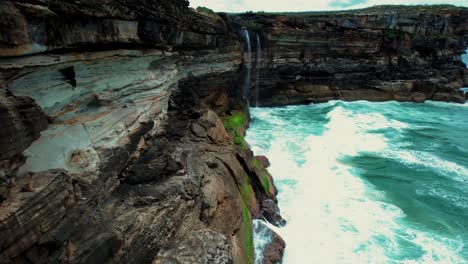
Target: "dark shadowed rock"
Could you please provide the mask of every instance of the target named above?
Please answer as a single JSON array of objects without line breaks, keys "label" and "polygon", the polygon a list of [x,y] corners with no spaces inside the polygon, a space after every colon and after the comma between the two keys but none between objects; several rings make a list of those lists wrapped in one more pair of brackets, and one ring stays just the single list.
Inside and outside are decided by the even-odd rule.
[{"label": "dark shadowed rock", "polygon": [[[259,104],[266,106],[325,102],[331,100],[357,100],[380,101],[394,100],[403,101],[423,101],[420,95],[414,100],[407,95],[415,92],[424,94],[428,100],[447,100],[447,96],[432,96],[436,93],[448,93],[451,97],[447,101],[459,102],[458,91],[467,76],[465,66],[461,61],[461,56],[467,48],[466,37],[468,33],[468,8],[449,7],[445,9],[417,7],[384,6],[359,10],[352,10],[333,12],[316,12],[297,14],[293,16],[273,14],[237,14],[238,21],[245,26],[258,29],[261,34],[262,54],[266,59],[262,60],[259,88]],[[252,89],[251,96],[255,101],[257,89]],[[440,34],[442,26],[446,33]]]},{"label": "dark shadowed rock", "polygon": [[48,119],[46,115],[33,99],[23,96],[15,96],[8,90],[3,87],[0,87],[0,118],[2,126],[0,133],[0,161],[3,160],[8,159],[20,153],[32,144],[31,143],[39,138],[41,131],[47,129],[48,125]]},{"label": "dark shadowed rock", "polygon": [[276,203],[272,200],[271,199],[267,199],[262,202],[262,209],[261,213],[264,218],[269,222],[274,225],[280,227],[286,225],[286,221],[282,218],[280,210]]},{"label": "dark shadowed rock", "polygon": [[[307,17],[266,14],[225,15],[207,14],[190,9],[186,0],[85,0],[5,0],[0,2],[0,92],[0,210],[0,263],[242,263],[253,263],[252,219],[261,216],[277,226],[285,225],[275,201],[277,192],[271,175],[265,170],[270,164],[265,157],[255,157],[243,137],[250,121],[240,89],[243,80],[244,43],[238,34],[241,24],[257,29],[264,47],[259,84],[261,105],[276,105],[321,102],[338,99],[379,101],[392,100],[421,102],[425,100],[464,101],[458,87],[468,84],[468,72],[459,59],[465,47],[468,28],[465,9],[438,11],[362,10],[357,13],[314,13]],[[284,242],[275,233],[265,251],[265,263],[280,263],[284,248]],[[440,35],[442,26],[449,36]]]}]

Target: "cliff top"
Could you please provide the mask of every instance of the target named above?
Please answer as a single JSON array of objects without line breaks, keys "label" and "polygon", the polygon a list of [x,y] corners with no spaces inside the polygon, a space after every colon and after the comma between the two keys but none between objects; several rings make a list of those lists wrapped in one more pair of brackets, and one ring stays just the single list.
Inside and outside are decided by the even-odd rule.
[{"label": "cliff top", "polygon": [[277,15],[296,16],[300,17],[305,16],[340,15],[361,15],[384,14],[392,14],[397,13],[401,14],[410,13],[423,13],[442,14],[451,13],[468,12],[468,8],[464,7],[445,4],[439,5],[381,5],[360,9],[341,10],[335,11],[317,11],[295,12],[254,12],[238,13],[235,15],[246,15],[250,14],[263,15],[261,14],[270,15]]}]

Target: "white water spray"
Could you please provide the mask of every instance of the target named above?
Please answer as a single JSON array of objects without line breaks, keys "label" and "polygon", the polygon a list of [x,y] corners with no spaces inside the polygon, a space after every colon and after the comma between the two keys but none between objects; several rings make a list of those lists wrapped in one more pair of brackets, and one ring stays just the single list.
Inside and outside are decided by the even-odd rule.
[{"label": "white water spray", "polygon": [[[254,119],[246,137],[256,154],[268,156],[272,164],[269,169],[280,192],[278,197],[283,216],[288,222],[287,226],[275,230],[287,243],[283,264],[306,263],[466,263],[466,246],[464,242],[464,232],[453,235],[430,228],[426,216],[420,225],[414,225],[414,215],[393,198],[396,193],[386,192],[383,184],[377,185],[363,176],[366,171],[357,162],[360,156],[380,157],[414,171],[414,175],[409,175],[409,180],[398,183],[402,186],[419,181],[410,197],[417,197],[411,202],[420,202],[433,210],[437,204],[426,203],[417,196],[428,196],[432,199],[443,199],[445,204],[458,212],[463,212],[467,205],[463,190],[453,194],[441,184],[451,181],[458,188],[465,183],[466,166],[433,154],[411,149],[402,136],[412,130],[415,124],[406,119],[406,111],[396,110],[409,105],[392,102],[383,104],[330,102],[325,104],[310,106],[291,106],[283,108],[255,108],[250,110]],[[452,104],[430,103],[426,106],[414,106],[411,118],[423,123],[434,118],[425,116],[425,111],[417,108],[426,107],[445,113],[444,107],[460,107]],[[368,177],[379,177],[378,181],[394,185],[402,171],[396,171],[388,177],[384,173],[385,165],[379,165],[375,174]],[[254,240],[257,251],[262,249],[270,237],[261,229],[255,229]],[[458,216],[444,223],[448,230],[463,230],[457,226]],[[431,177],[423,171],[430,171],[438,175],[428,188],[424,187],[425,177]],[[262,254],[256,251],[257,261],[262,261]]]},{"label": "white water spray", "polygon": [[256,61],[256,107],[258,107],[259,101],[259,84],[260,78],[261,60],[261,42],[259,34],[256,34],[257,42],[257,49],[256,56],[257,54]]},{"label": "white water spray", "polygon": [[245,77],[245,80],[243,90],[243,96],[248,102],[248,98],[250,86],[252,62],[252,51],[251,46],[250,35],[248,30],[244,28],[243,31],[244,37],[246,42],[247,50],[248,54],[246,67],[247,69],[247,73]]},{"label": "white water spray", "polygon": [[266,223],[261,220],[256,219],[254,220],[253,221],[254,237],[255,253],[255,264],[262,264],[263,262],[263,257],[264,251],[267,245],[271,243],[272,239],[271,231],[267,225]]}]

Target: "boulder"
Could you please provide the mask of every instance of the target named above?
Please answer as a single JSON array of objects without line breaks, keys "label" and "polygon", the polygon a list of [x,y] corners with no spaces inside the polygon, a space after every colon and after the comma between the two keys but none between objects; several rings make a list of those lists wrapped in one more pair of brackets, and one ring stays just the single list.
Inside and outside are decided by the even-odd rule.
[{"label": "boulder", "polygon": [[268,168],[270,165],[270,163],[267,157],[262,155],[257,156],[255,158],[261,163],[263,168]]},{"label": "boulder", "polygon": [[285,241],[276,233],[272,231],[272,239],[271,237],[272,242],[267,245],[264,250],[263,264],[275,264],[282,263],[284,252],[286,245]]},{"label": "boulder", "polygon": [[267,199],[262,202],[262,207],[261,214],[267,221],[276,226],[279,227],[286,225],[286,221],[282,218],[280,210],[276,203],[272,200],[271,199]]}]

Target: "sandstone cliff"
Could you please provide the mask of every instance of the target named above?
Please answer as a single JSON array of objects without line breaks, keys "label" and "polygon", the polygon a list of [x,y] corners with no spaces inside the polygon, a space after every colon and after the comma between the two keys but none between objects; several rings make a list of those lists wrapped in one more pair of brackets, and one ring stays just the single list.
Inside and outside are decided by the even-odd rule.
[{"label": "sandstone cliff", "polygon": [[[243,137],[249,122],[249,116],[242,88],[249,87],[254,99],[256,78],[245,81],[246,48],[240,32],[243,25],[249,29],[253,39],[256,31],[261,37],[263,61],[255,67],[260,70],[260,103],[266,105],[317,102],[333,99],[404,100],[422,101],[426,99],[462,101],[457,89],[468,81],[460,56],[467,44],[467,9],[401,13],[370,10],[354,13],[275,15],[270,14],[218,15],[197,13],[189,8],[186,0],[91,0],[87,1],[37,0],[0,1],[0,184],[0,263],[253,263],[252,219],[262,217],[277,225],[285,224],[275,205],[276,188],[266,169],[268,162],[263,157],[254,157]],[[279,259],[284,246],[279,237],[274,259]]]},{"label": "sandstone cliff", "polygon": [[[259,85],[260,105],[279,105],[299,103],[320,102],[336,99],[382,101],[392,100],[422,102],[427,100],[465,102],[463,95],[458,89],[468,85],[468,71],[459,56],[464,53],[468,45],[468,9],[449,6],[417,6],[413,7],[382,6],[354,11],[296,13],[282,14],[244,14],[237,16],[236,21],[259,33],[262,45],[261,70]],[[251,94],[255,99],[256,93]]]},{"label": "sandstone cliff", "polygon": [[248,112],[236,93],[242,56],[242,46],[227,17],[199,14],[188,8],[188,2],[181,0],[153,1],[95,1],[1,1],[0,6],[0,114],[3,133],[0,142],[0,263],[174,263],[253,263],[252,218],[260,216],[260,201],[275,199],[276,192],[271,177],[253,156],[242,137],[248,122]]}]

